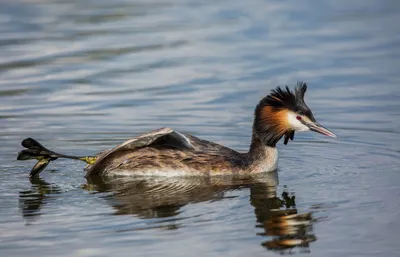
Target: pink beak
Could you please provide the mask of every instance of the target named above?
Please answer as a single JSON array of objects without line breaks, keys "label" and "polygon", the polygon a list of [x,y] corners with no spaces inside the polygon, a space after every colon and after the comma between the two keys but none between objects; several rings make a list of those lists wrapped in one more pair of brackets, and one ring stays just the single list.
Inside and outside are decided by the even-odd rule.
[{"label": "pink beak", "polygon": [[307,126],[311,129],[309,130],[314,131],[324,135],[327,136],[334,138],[337,138],[337,136],[332,132],[327,129],[318,123],[316,121],[315,123],[309,122],[311,123],[307,123]]}]

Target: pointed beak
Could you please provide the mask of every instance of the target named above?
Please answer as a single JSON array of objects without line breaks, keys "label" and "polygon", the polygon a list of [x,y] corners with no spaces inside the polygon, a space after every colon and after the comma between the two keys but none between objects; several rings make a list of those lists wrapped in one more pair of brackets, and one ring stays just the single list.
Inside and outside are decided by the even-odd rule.
[{"label": "pointed beak", "polygon": [[327,129],[318,123],[316,122],[311,122],[306,124],[310,129],[312,131],[314,131],[324,135],[327,136],[334,138],[337,138],[337,136],[332,132]]}]

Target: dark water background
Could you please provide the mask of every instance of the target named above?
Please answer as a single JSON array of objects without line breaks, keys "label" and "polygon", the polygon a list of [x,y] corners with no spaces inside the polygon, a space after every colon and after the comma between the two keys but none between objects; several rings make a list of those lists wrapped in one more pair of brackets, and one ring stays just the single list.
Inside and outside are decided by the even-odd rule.
[{"label": "dark water background", "polygon": [[[399,256],[400,221],[400,68],[400,2],[395,0],[315,1],[183,1],[178,0],[152,1],[77,1],[3,1],[0,7],[0,256],[249,256],[276,256],[282,253],[296,253],[307,256]],[[15,160],[22,139],[29,136],[36,138],[47,146],[65,153],[92,154],[115,145],[142,132],[164,126],[169,126],[246,152],[249,145],[253,110],[259,99],[277,85],[294,85],[298,79],[310,83],[306,99],[318,120],[340,136],[336,141],[311,133],[297,133],[295,141],[286,146],[279,144],[280,156],[279,173],[252,180],[202,179],[169,179],[157,178],[132,181],[85,181],[81,163],[61,160],[51,164],[41,177],[30,182],[27,175],[34,162],[19,162]]]}]

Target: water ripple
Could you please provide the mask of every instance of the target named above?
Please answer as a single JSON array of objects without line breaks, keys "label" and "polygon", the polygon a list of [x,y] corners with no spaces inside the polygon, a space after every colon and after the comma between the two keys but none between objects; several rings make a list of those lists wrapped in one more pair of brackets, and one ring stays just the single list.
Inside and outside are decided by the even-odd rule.
[{"label": "water ripple", "polygon": [[[400,33],[398,23],[400,7],[396,1],[305,1],[301,3],[278,1],[169,1],[16,0],[2,2],[0,13],[0,137],[2,144],[0,158],[0,229],[2,255],[23,256],[27,253],[44,256],[96,255],[109,256],[124,254],[186,256],[200,250],[205,255],[263,256],[266,250],[284,254],[296,251],[318,256],[364,256],[374,254],[393,256],[397,254],[398,186],[400,116],[399,59]],[[109,148],[142,132],[165,126],[174,127],[243,151],[248,150],[254,109],[259,99],[277,85],[294,84],[299,79],[310,83],[306,98],[318,121],[335,131],[339,136],[335,142],[311,133],[297,133],[294,142],[286,146],[279,144],[281,185],[242,180],[146,180],[88,183],[84,179],[81,165],[59,160],[41,180],[28,182],[26,173],[31,165],[16,162],[15,155],[23,138],[31,136],[62,152],[90,154]]]}]

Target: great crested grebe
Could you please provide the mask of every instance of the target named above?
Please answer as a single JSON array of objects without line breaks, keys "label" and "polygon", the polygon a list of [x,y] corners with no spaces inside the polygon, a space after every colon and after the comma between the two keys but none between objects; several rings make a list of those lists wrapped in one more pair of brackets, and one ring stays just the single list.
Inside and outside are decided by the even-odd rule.
[{"label": "great crested grebe", "polygon": [[86,156],[82,157],[59,154],[47,149],[35,140],[31,138],[24,139],[21,144],[27,149],[20,151],[17,160],[37,159],[38,161],[31,171],[30,176],[38,175],[50,162],[59,158],[67,158],[81,160],[86,162],[86,177],[97,175],[133,175],[185,176],[208,175],[237,174],[250,174],[271,171],[277,169],[278,154],[276,143],[284,136],[284,144],[288,143],[289,139],[293,140],[295,131],[314,131],[330,137],[336,137],[336,135],[317,123],[310,109],[304,102],[304,95],[307,89],[306,83],[300,81],[292,92],[288,87],[284,88],[278,87],[272,90],[270,94],[263,98],[256,107],[250,148],[247,153],[241,153],[216,143],[200,139],[194,136],[176,131],[170,128],[162,128],[130,139],[110,150],[104,151],[94,156]]}]

